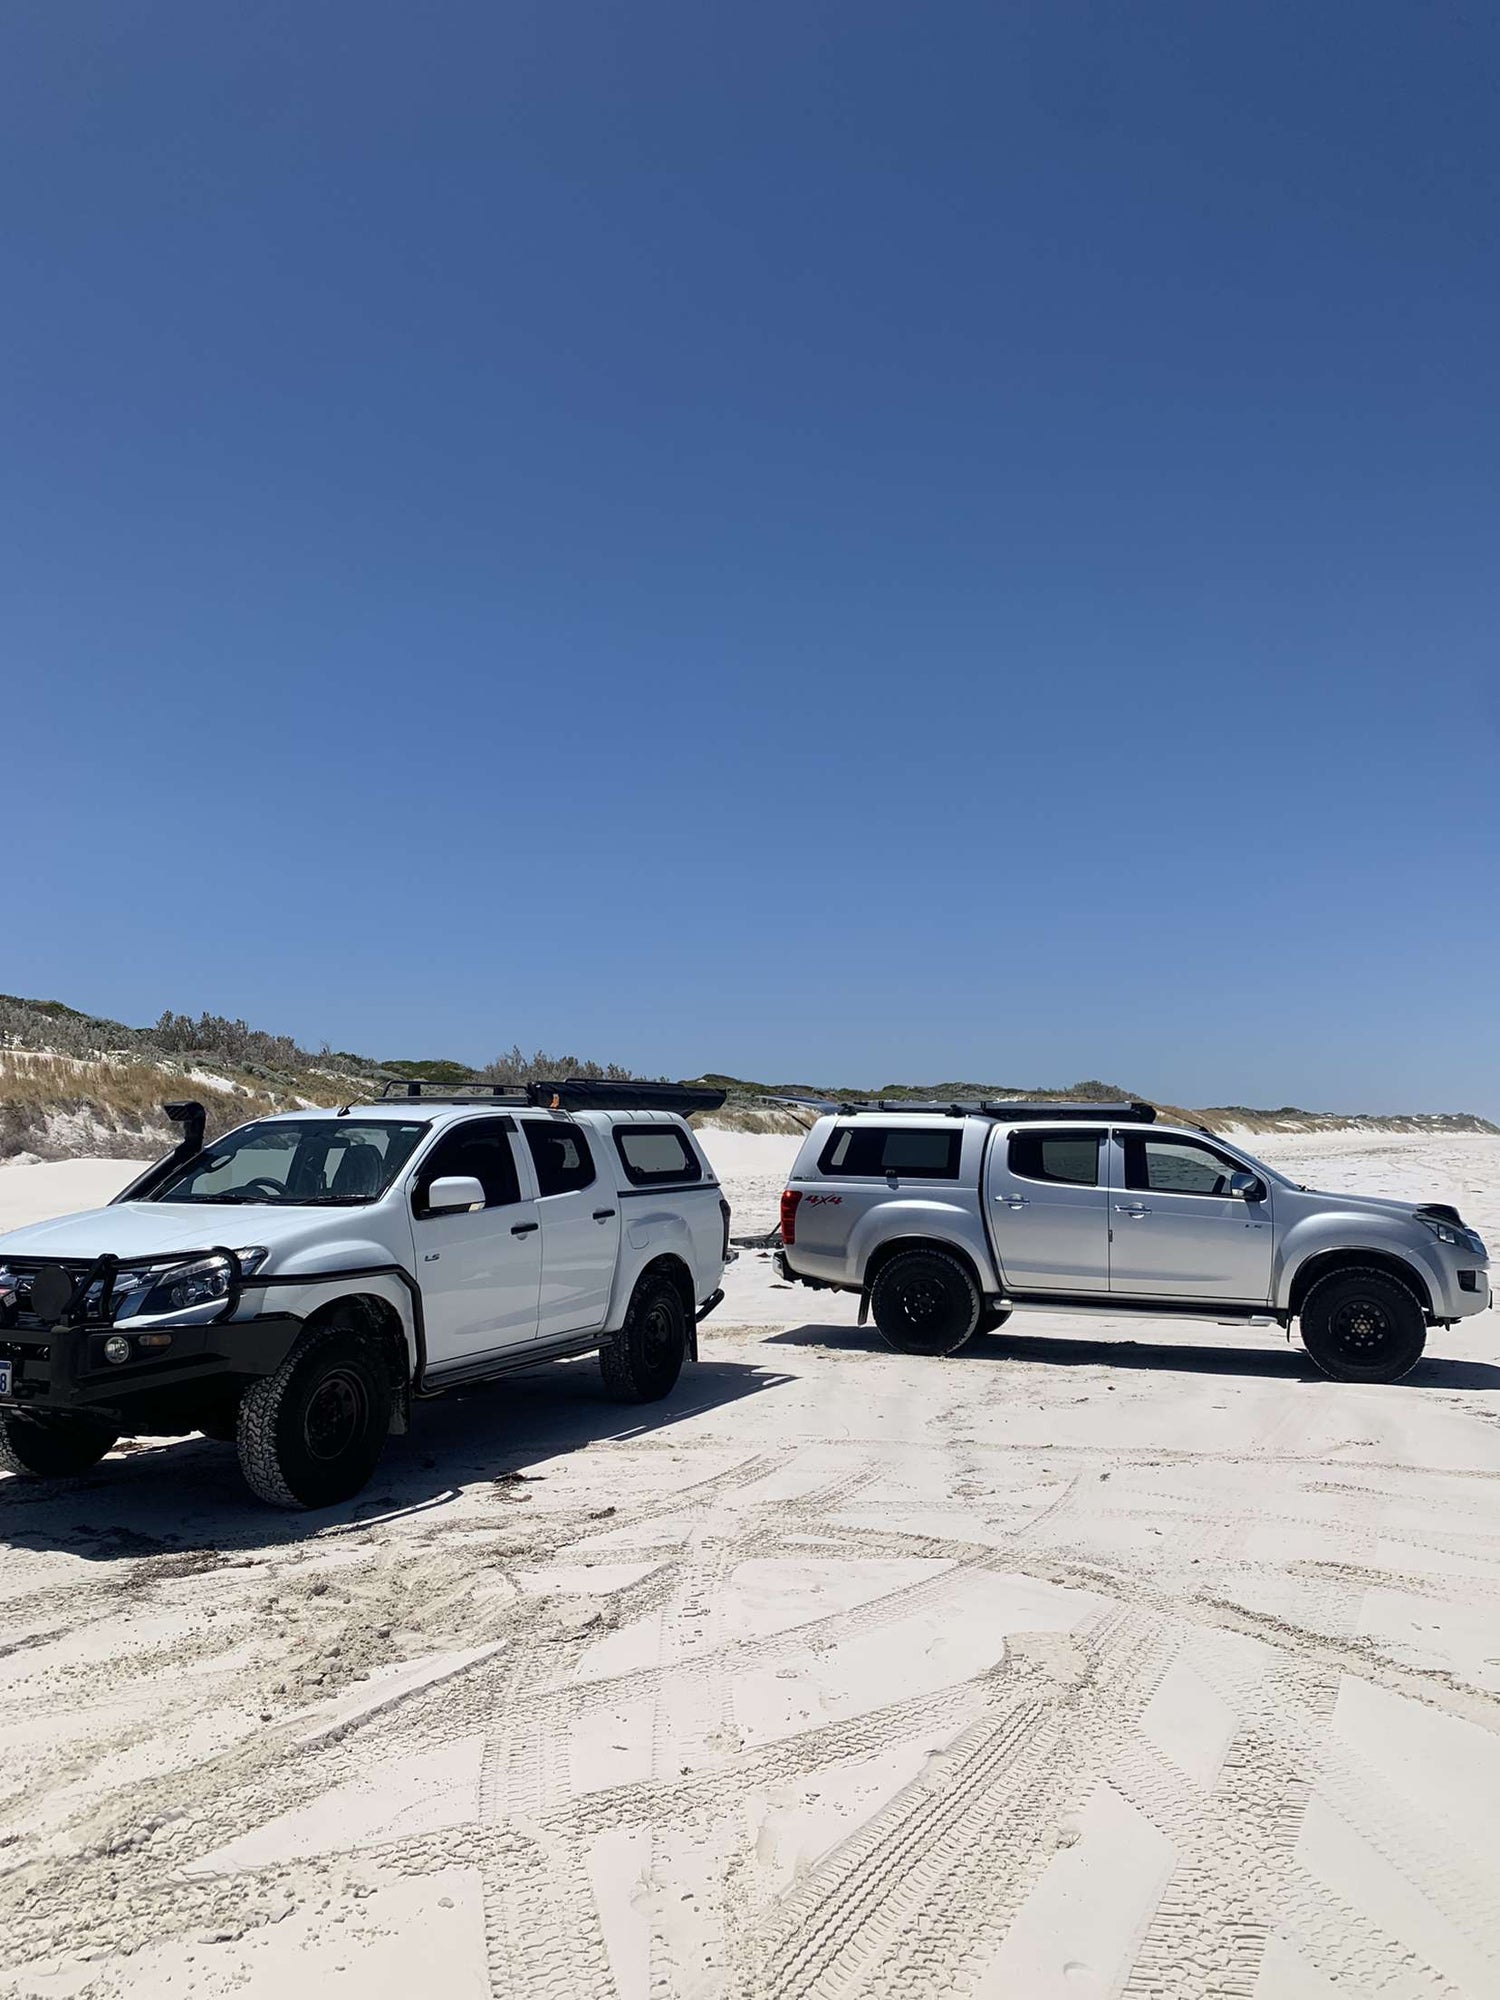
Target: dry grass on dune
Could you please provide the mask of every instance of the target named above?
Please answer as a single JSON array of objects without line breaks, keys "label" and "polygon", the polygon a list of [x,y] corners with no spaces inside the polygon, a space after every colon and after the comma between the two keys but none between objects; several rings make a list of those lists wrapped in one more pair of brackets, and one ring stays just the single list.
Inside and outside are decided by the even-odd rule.
[{"label": "dry grass on dune", "polygon": [[237,1088],[232,1078],[217,1084],[200,1075],[189,1076],[156,1065],[117,1059],[91,1060],[13,1050],[0,1052],[0,1156],[28,1151],[44,1157],[64,1157],[78,1152],[80,1138],[89,1140],[89,1150],[111,1157],[165,1150],[179,1135],[162,1113],[162,1102],[177,1097],[195,1097],[205,1105],[210,1136],[257,1115],[289,1108],[301,1100],[284,1093],[271,1093],[249,1081]]}]

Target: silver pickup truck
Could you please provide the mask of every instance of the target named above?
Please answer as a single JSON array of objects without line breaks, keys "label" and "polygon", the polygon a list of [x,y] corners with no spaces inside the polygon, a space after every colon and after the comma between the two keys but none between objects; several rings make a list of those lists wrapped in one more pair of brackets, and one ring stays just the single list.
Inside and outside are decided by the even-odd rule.
[{"label": "silver pickup truck", "polygon": [[1327,1375],[1345,1381],[1386,1382],[1405,1376],[1422,1354],[1428,1327],[1449,1325],[1491,1304],[1486,1246],[1452,1207],[1311,1191],[1207,1131],[1159,1125],[1149,1104],[1025,1104],[1001,1102],[952,1106],[854,1105],[818,1120],[801,1148],[782,1199],[780,1267],[788,1281],[857,1292],[889,1345],[905,1353],[948,1355],[1020,1307],[1194,1317],[1299,1327],[1306,1351]]}]

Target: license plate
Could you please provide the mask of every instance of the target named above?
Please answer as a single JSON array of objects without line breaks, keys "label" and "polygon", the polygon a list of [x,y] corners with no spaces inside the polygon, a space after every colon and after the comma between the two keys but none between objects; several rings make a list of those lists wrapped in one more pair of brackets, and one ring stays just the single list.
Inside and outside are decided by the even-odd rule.
[{"label": "license plate", "polygon": [[0,1360],[0,1398],[9,1397],[12,1392],[13,1362],[6,1360]]}]

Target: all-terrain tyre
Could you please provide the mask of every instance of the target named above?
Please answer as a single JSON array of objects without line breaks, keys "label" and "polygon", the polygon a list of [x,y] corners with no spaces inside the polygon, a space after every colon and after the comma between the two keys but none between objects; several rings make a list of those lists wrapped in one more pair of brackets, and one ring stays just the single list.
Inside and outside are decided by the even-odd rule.
[{"label": "all-terrain tyre", "polygon": [[23,1477],[62,1478],[80,1475],[95,1466],[117,1442],[118,1433],[84,1416],[64,1413],[0,1410],[0,1469]]},{"label": "all-terrain tyre", "polygon": [[254,1495],[269,1504],[286,1508],[319,1508],[349,1499],[367,1484],[384,1447],[392,1415],[392,1390],[386,1363],[376,1343],[359,1331],[334,1324],[309,1335],[272,1374],[252,1383],[240,1399],[237,1429],[238,1454],[242,1472]]},{"label": "all-terrain tyre", "polygon": [[961,1349],[979,1329],[983,1304],[981,1294],[969,1270],[957,1257],[935,1248],[897,1253],[879,1271],[870,1290],[870,1305],[877,1327],[888,1345],[900,1353],[942,1357]]},{"label": "all-terrain tyre", "polygon": [[646,1273],[636,1285],[620,1334],[600,1348],[599,1357],[605,1388],[611,1397],[622,1402],[648,1402],[666,1397],[677,1382],[688,1347],[688,1318],[677,1284],[663,1273]]},{"label": "all-terrain tyre", "polygon": [[1422,1306],[1407,1286],[1381,1269],[1361,1268],[1338,1270],[1315,1284],[1302,1304],[1300,1322],[1303,1345],[1321,1371],[1335,1380],[1354,1382],[1394,1382],[1407,1374],[1422,1355],[1427,1335]]}]

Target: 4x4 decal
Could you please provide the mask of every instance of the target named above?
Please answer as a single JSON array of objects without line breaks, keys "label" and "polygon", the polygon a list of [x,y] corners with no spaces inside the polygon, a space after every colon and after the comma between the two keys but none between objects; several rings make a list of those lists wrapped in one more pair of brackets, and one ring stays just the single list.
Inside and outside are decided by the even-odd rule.
[{"label": "4x4 decal", "polygon": [[809,1206],[830,1205],[840,1205],[842,1201],[842,1196],[838,1194],[828,1194],[808,1193],[803,1197]]}]

